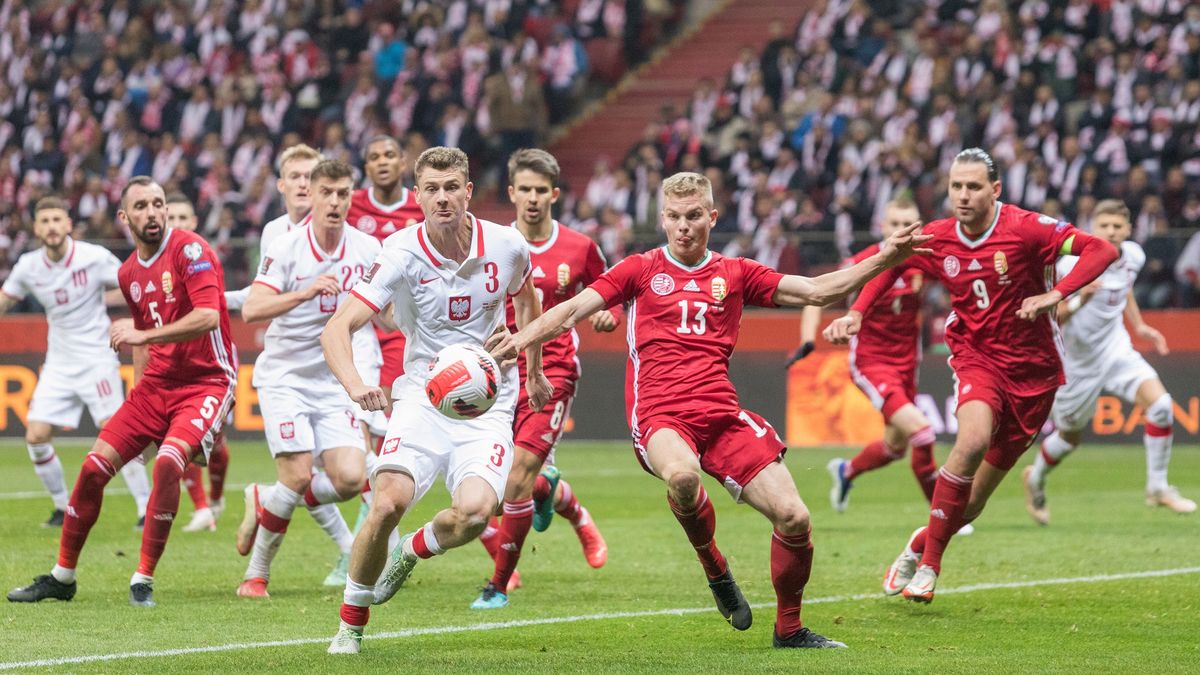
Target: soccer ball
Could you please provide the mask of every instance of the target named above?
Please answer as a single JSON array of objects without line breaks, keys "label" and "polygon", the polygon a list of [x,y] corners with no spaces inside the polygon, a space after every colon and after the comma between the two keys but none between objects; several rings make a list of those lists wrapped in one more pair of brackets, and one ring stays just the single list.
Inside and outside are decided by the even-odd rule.
[{"label": "soccer ball", "polygon": [[457,344],[442,348],[430,363],[426,391],[430,403],[448,418],[461,420],[476,418],[488,411],[495,402],[500,384],[499,367],[493,358],[480,346],[468,344]]}]

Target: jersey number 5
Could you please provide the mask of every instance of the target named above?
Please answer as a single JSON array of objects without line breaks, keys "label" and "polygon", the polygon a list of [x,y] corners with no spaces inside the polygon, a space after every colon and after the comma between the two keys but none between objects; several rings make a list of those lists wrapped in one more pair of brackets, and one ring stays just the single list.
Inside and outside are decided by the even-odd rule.
[{"label": "jersey number 5", "polygon": [[693,334],[700,335],[706,333],[706,319],[705,315],[709,307],[708,303],[699,301],[693,301],[690,303],[694,308],[694,314],[689,318],[689,302],[686,300],[682,300],[678,303],[681,309],[681,324],[677,328],[677,332],[681,334]]}]

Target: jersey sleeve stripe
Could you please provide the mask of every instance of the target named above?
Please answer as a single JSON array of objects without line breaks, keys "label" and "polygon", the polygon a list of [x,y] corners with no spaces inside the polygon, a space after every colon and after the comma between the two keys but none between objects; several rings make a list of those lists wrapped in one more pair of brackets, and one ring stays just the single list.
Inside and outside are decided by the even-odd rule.
[{"label": "jersey sleeve stripe", "polygon": [[361,301],[371,308],[373,311],[377,313],[381,311],[381,308],[377,307],[376,305],[361,294],[356,291],[356,290],[351,289],[350,294],[356,297]]},{"label": "jersey sleeve stripe", "polygon": [[282,293],[282,290],[267,282],[259,280],[256,280],[252,283],[262,285],[273,290],[277,293]]},{"label": "jersey sleeve stripe", "polygon": [[[532,271],[532,265],[528,265],[521,281],[520,288],[525,288],[524,287],[531,275]],[[508,297],[513,297],[520,294],[520,289],[515,293],[508,294]]]}]

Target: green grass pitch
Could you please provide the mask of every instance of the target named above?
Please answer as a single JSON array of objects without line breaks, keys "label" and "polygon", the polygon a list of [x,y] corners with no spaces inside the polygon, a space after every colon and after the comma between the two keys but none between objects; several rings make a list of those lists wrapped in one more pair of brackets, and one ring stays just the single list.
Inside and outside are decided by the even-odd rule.
[{"label": "green grass pitch", "polygon": [[[320,587],[337,551],[301,510],[275,563],[268,601],[243,600],[233,595],[246,565],[233,549],[233,533],[242,511],[240,485],[273,479],[273,468],[263,443],[233,443],[227,512],[215,533],[183,534],[191,510],[186,497],[156,578],[157,609],[134,609],[127,605],[127,583],[139,555],[132,500],[120,490],[110,495],[81,559],[78,595],[71,603],[3,604],[0,620],[0,671],[43,660],[42,670],[78,672],[262,672],[279,668],[297,672],[750,672],[803,670],[821,672],[1198,672],[1200,663],[1200,517],[1179,516],[1142,504],[1143,454],[1139,447],[1088,447],[1076,453],[1049,480],[1052,526],[1040,529],[1025,516],[1016,473],[998,491],[971,537],[956,539],[948,550],[937,599],[927,607],[881,597],[879,580],[913,528],[925,521],[926,508],[905,462],[858,479],[846,514],[831,512],[825,464],[835,450],[793,449],[787,461],[813,514],[816,559],[803,618],[814,630],[849,643],[850,650],[803,653],[772,650],[773,596],[768,567],[770,525],[746,506],[735,506],[721,487],[707,482],[718,512],[717,538],[755,612],[754,626],[743,634],[730,629],[716,613],[699,565],[665,503],[663,485],[640,471],[626,443],[568,442],[559,447],[560,467],[607,537],[611,559],[601,571],[587,567],[571,529],[558,519],[546,533],[531,533],[519,567],[525,583],[505,609],[483,612],[467,609],[492,568],[481,546],[474,543],[418,566],[411,581],[389,604],[374,609],[361,656],[330,658],[324,650],[337,625],[341,590]],[[38,527],[51,511],[21,444],[0,444],[0,582],[10,589],[48,571],[57,551],[58,531]],[[1172,464],[1172,482],[1193,498],[1200,495],[1200,447],[1180,444]],[[444,490],[436,487],[401,526],[410,531],[449,501]],[[57,448],[72,480],[86,448],[65,442]],[[351,524],[359,505],[343,505]],[[1140,574],[1171,569],[1162,577]],[[119,654],[103,660],[71,660]]]}]

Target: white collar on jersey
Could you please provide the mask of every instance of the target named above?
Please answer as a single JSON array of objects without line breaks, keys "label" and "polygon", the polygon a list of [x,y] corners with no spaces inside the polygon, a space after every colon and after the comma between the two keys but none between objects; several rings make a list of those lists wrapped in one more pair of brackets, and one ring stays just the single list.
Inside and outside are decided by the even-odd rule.
[{"label": "white collar on jersey", "polygon": [[[549,250],[556,242],[559,232],[560,225],[557,221],[552,219],[551,232],[550,236],[540,244],[534,245],[532,241],[527,240],[531,253],[540,254]],[[517,230],[517,221],[513,220],[510,226]]]},{"label": "white collar on jersey", "polygon": [[404,206],[407,202],[409,193],[406,187],[402,187],[402,192],[400,197],[395,203],[388,205],[382,204],[375,198],[374,191],[374,186],[367,188],[368,199],[373,206],[380,211],[387,213],[393,212]]},{"label": "white collar on jersey", "polygon": [[165,228],[166,232],[162,240],[158,249],[150,259],[146,260],[141,259],[140,253],[135,250],[135,256],[137,260],[144,268],[148,268],[152,266],[167,248],[169,239],[174,231],[172,228]]},{"label": "white collar on jersey", "polygon": [[[429,243],[426,234],[427,223],[423,222],[418,227],[416,235],[420,246],[431,263],[435,267],[442,267],[446,262],[453,262],[445,257],[433,246]],[[475,216],[468,212],[467,216],[473,224],[472,242],[469,254],[460,267],[465,265],[470,259],[483,257],[485,250],[483,229],[481,224]]]},{"label": "white collar on jersey", "polygon": [[995,211],[993,220],[989,227],[981,236],[976,239],[972,239],[967,236],[963,230],[960,222],[956,220],[955,229],[957,236],[964,245],[970,248],[976,248],[984,243],[991,235],[996,227],[1003,204],[998,199],[995,203]]},{"label": "white collar on jersey", "polygon": [[676,259],[671,253],[668,246],[664,245],[662,249],[667,260],[681,269],[691,272],[700,269],[709,263],[712,258],[712,252],[706,249],[704,258],[694,265],[690,266]]},{"label": "white collar on jersey", "polygon": [[313,228],[310,223],[306,230],[306,234],[310,247],[312,253],[318,262],[323,262],[327,256],[332,260],[337,261],[341,260],[344,256],[347,244],[347,224],[343,223],[342,235],[339,243],[336,247],[338,253],[331,255],[325,252],[314,239]]},{"label": "white collar on jersey", "polygon": [[68,245],[68,249],[63,258],[57,262],[49,260],[45,247],[42,248],[42,260],[47,268],[52,268],[56,266],[69,267],[74,255],[76,247],[75,240],[68,234],[67,239]]}]

